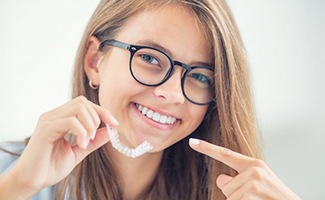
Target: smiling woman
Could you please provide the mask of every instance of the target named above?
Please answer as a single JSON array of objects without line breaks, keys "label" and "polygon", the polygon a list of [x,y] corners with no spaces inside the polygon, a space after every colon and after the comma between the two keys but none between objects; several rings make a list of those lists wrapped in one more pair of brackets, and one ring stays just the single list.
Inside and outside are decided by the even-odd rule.
[{"label": "smiling woman", "polygon": [[[0,199],[52,199],[54,190],[56,199],[176,199],[210,200],[217,199],[300,199],[279,180],[260,158],[260,150],[255,128],[255,122],[248,81],[247,65],[243,46],[231,13],[225,1],[209,0],[201,1],[193,0],[157,1],[135,0],[102,0],[90,20],[80,44],[75,63],[73,86],[73,99],[61,106],[41,115],[34,132],[26,146],[11,144],[6,147],[10,150],[19,148],[22,152],[20,157],[14,158],[7,151],[2,153],[4,173],[0,176]],[[38,192],[46,187],[45,193]],[[19,189],[19,193],[12,191]]]}]

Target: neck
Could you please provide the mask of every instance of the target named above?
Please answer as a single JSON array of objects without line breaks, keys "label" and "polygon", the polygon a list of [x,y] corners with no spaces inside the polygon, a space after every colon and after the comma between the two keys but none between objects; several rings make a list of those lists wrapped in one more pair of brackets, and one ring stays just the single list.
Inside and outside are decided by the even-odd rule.
[{"label": "neck", "polygon": [[109,143],[108,145],[109,151],[115,168],[118,172],[118,177],[120,181],[123,191],[123,199],[130,200],[134,200],[141,199],[147,193],[155,178],[162,158],[163,152],[151,153],[147,153],[137,158],[131,158],[124,155],[115,150]]}]

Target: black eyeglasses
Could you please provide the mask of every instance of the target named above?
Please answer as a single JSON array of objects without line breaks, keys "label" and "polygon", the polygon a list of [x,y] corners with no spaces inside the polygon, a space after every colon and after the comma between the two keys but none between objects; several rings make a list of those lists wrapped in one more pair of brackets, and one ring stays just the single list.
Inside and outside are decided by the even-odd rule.
[{"label": "black eyeglasses", "polygon": [[185,69],[184,73],[181,80],[182,92],[186,99],[197,105],[207,105],[215,100],[214,83],[214,68],[203,66],[189,66],[178,61],[173,60],[169,55],[162,51],[153,47],[145,46],[133,45],[114,40],[104,40],[100,46],[100,50],[106,45],[117,47],[128,50],[130,53],[130,62],[129,66],[130,72],[134,79],[141,84],[147,86],[159,86],[168,80],[173,73],[175,66],[179,66]]}]

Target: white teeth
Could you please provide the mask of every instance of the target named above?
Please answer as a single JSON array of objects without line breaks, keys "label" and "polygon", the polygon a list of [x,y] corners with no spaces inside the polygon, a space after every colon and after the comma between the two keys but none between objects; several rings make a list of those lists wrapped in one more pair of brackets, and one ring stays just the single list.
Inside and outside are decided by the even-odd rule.
[{"label": "white teeth", "polygon": [[141,112],[143,110],[143,106],[141,105],[139,105],[138,108]]},{"label": "white teeth", "polygon": [[172,118],[172,123],[171,121],[172,125],[176,120],[175,118]]},{"label": "white teeth", "polygon": [[148,111],[148,108],[144,107],[143,106],[142,113],[144,115],[146,115]]},{"label": "white teeth", "polygon": [[165,123],[167,122],[167,116],[163,116],[165,115],[161,116],[159,122],[164,124]]},{"label": "white teeth", "polygon": [[170,117],[167,118],[167,123],[170,124],[172,122],[172,118]]},{"label": "white teeth", "polygon": [[155,112],[152,119],[157,122],[161,121],[160,120],[160,114],[156,112]]},{"label": "white teeth", "polygon": [[146,115],[147,117],[151,119],[152,117],[153,119],[154,112],[152,110],[148,110],[147,114]]},{"label": "white teeth", "polygon": [[155,112],[151,110],[144,106],[137,104],[136,105],[136,106],[141,113],[151,119],[162,124],[172,124],[176,122],[176,118],[169,116],[163,115],[157,112]]}]

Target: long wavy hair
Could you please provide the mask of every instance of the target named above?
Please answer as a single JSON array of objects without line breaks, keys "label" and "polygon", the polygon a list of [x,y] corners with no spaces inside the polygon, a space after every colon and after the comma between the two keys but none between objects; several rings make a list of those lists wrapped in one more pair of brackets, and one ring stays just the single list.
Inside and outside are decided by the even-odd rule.
[{"label": "long wavy hair", "polygon": [[[196,137],[227,148],[251,157],[260,158],[260,151],[258,139],[256,132],[256,126],[250,91],[248,66],[244,49],[239,32],[231,12],[225,0],[157,0],[153,1],[145,0],[102,0],[95,11],[89,22],[82,39],[76,57],[73,82],[73,98],[83,94],[90,100],[98,104],[98,91],[90,89],[84,67],[84,60],[87,49],[88,37],[95,36],[100,40],[113,39],[123,25],[134,15],[146,9],[159,9],[161,5],[172,4],[181,5],[195,16],[197,23],[206,34],[206,38],[211,45],[212,56],[215,68],[215,87],[216,101],[211,104],[201,125],[187,137],[164,150],[164,154],[157,174],[151,187],[147,193],[144,199],[195,200],[200,199],[204,200],[225,199],[221,191],[217,187],[215,181],[218,175],[222,173],[234,176],[238,173],[229,167],[194,151],[188,147],[188,137]],[[74,169],[72,173],[57,185],[56,192],[56,199],[82,199],[93,200],[104,199],[117,200],[122,199],[123,190],[117,177],[116,172],[107,153],[107,148],[100,148],[87,157]],[[87,182],[87,187],[83,184]]]}]

